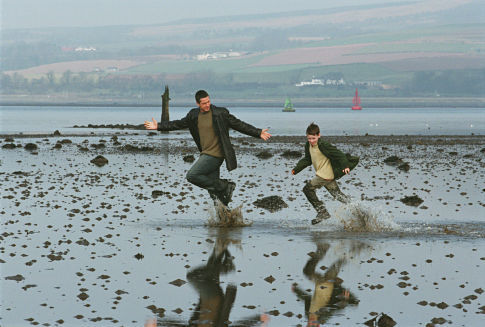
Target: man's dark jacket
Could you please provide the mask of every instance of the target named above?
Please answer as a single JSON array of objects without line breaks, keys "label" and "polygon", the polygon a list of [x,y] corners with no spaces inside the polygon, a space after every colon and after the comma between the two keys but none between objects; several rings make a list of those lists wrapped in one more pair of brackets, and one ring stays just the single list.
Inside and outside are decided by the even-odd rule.
[{"label": "man's dark jacket", "polygon": [[[229,172],[237,167],[237,162],[234,150],[229,137],[229,127],[244,134],[255,137],[260,137],[262,130],[255,127],[240,120],[234,116],[225,108],[211,105],[210,109],[212,112],[213,126],[215,133],[218,137],[224,156],[226,162],[226,166]],[[192,108],[185,117],[179,120],[168,121],[160,122],[158,125],[158,131],[168,131],[188,128],[199,150],[202,151],[198,126],[198,116],[201,108]]]},{"label": "man's dark jacket", "polygon": [[[349,154],[345,154],[339,150],[331,144],[319,138],[317,143],[320,151],[330,160],[332,167],[334,175],[334,179],[336,180],[346,174],[342,171],[346,168],[349,168],[351,170],[356,167],[359,161],[359,157],[350,156]],[[294,173],[295,175],[308,166],[312,165],[311,157],[309,149],[310,143],[307,141],[305,145],[305,156],[297,164],[294,169]]]}]

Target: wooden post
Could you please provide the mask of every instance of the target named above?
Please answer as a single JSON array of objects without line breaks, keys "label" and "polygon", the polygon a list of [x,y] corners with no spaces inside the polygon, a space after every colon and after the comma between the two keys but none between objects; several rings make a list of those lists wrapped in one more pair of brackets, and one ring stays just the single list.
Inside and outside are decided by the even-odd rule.
[{"label": "wooden post", "polygon": [[165,91],[162,95],[162,106],[161,121],[169,121],[169,99],[170,101],[169,93],[169,89],[167,85],[165,87]]}]

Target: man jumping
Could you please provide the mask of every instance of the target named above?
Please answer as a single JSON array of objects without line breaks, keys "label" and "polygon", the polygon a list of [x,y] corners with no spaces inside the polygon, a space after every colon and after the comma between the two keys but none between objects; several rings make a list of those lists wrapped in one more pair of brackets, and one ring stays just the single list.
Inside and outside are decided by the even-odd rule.
[{"label": "man jumping", "polygon": [[229,137],[229,127],[247,135],[267,140],[271,137],[267,129],[259,129],[236,118],[225,108],[216,106],[211,104],[209,95],[205,90],[200,90],[195,93],[195,98],[198,108],[191,109],[183,119],[157,123],[156,119],[144,123],[146,129],[150,130],[167,131],[184,129],[188,128],[200,152],[200,157],[188,171],[186,177],[189,182],[207,190],[214,201],[218,199],[226,206],[231,200],[236,183],[225,179],[220,179],[220,167],[225,160],[228,172],[238,167],[235,152]]}]

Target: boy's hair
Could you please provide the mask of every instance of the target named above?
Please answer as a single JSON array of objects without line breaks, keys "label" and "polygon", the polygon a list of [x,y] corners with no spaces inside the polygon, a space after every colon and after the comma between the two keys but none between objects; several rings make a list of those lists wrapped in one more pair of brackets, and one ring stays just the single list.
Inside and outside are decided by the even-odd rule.
[{"label": "boy's hair", "polygon": [[306,132],[306,134],[309,135],[316,135],[320,134],[320,130],[318,125],[313,122],[307,127]]},{"label": "boy's hair", "polygon": [[204,90],[200,90],[198,91],[197,91],[195,95],[195,99],[197,103],[201,103],[200,102],[201,99],[209,96],[209,94]]}]

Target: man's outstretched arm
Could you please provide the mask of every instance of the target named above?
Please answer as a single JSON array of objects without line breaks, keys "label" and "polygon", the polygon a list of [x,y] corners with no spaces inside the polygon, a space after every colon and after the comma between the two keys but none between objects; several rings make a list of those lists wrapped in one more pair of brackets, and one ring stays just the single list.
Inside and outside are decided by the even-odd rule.
[{"label": "man's outstretched arm", "polygon": [[227,120],[229,124],[230,127],[235,130],[244,134],[256,137],[258,137],[258,136],[262,139],[266,141],[267,140],[272,136],[269,132],[268,134],[268,129],[259,129],[250,124],[244,122],[237,118],[233,115],[229,113],[228,112]]},{"label": "man's outstretched arm", "polygon": [[269,129],[262,129],[260,136],[260,138],[266,141],[267,140],[271,137],[271,134],[269,133],[268,132]]},{"label": "man's outstretched arm", "polygon": [[159,123],[153,118],[152,117],[152,121],[146,121],[145,120],[144,125],[147,130],[154,130],[165,131],[178,130],[188,128],[189,124],[188,113],[185,117],[179,120],[166,121],[162,121]]}]

